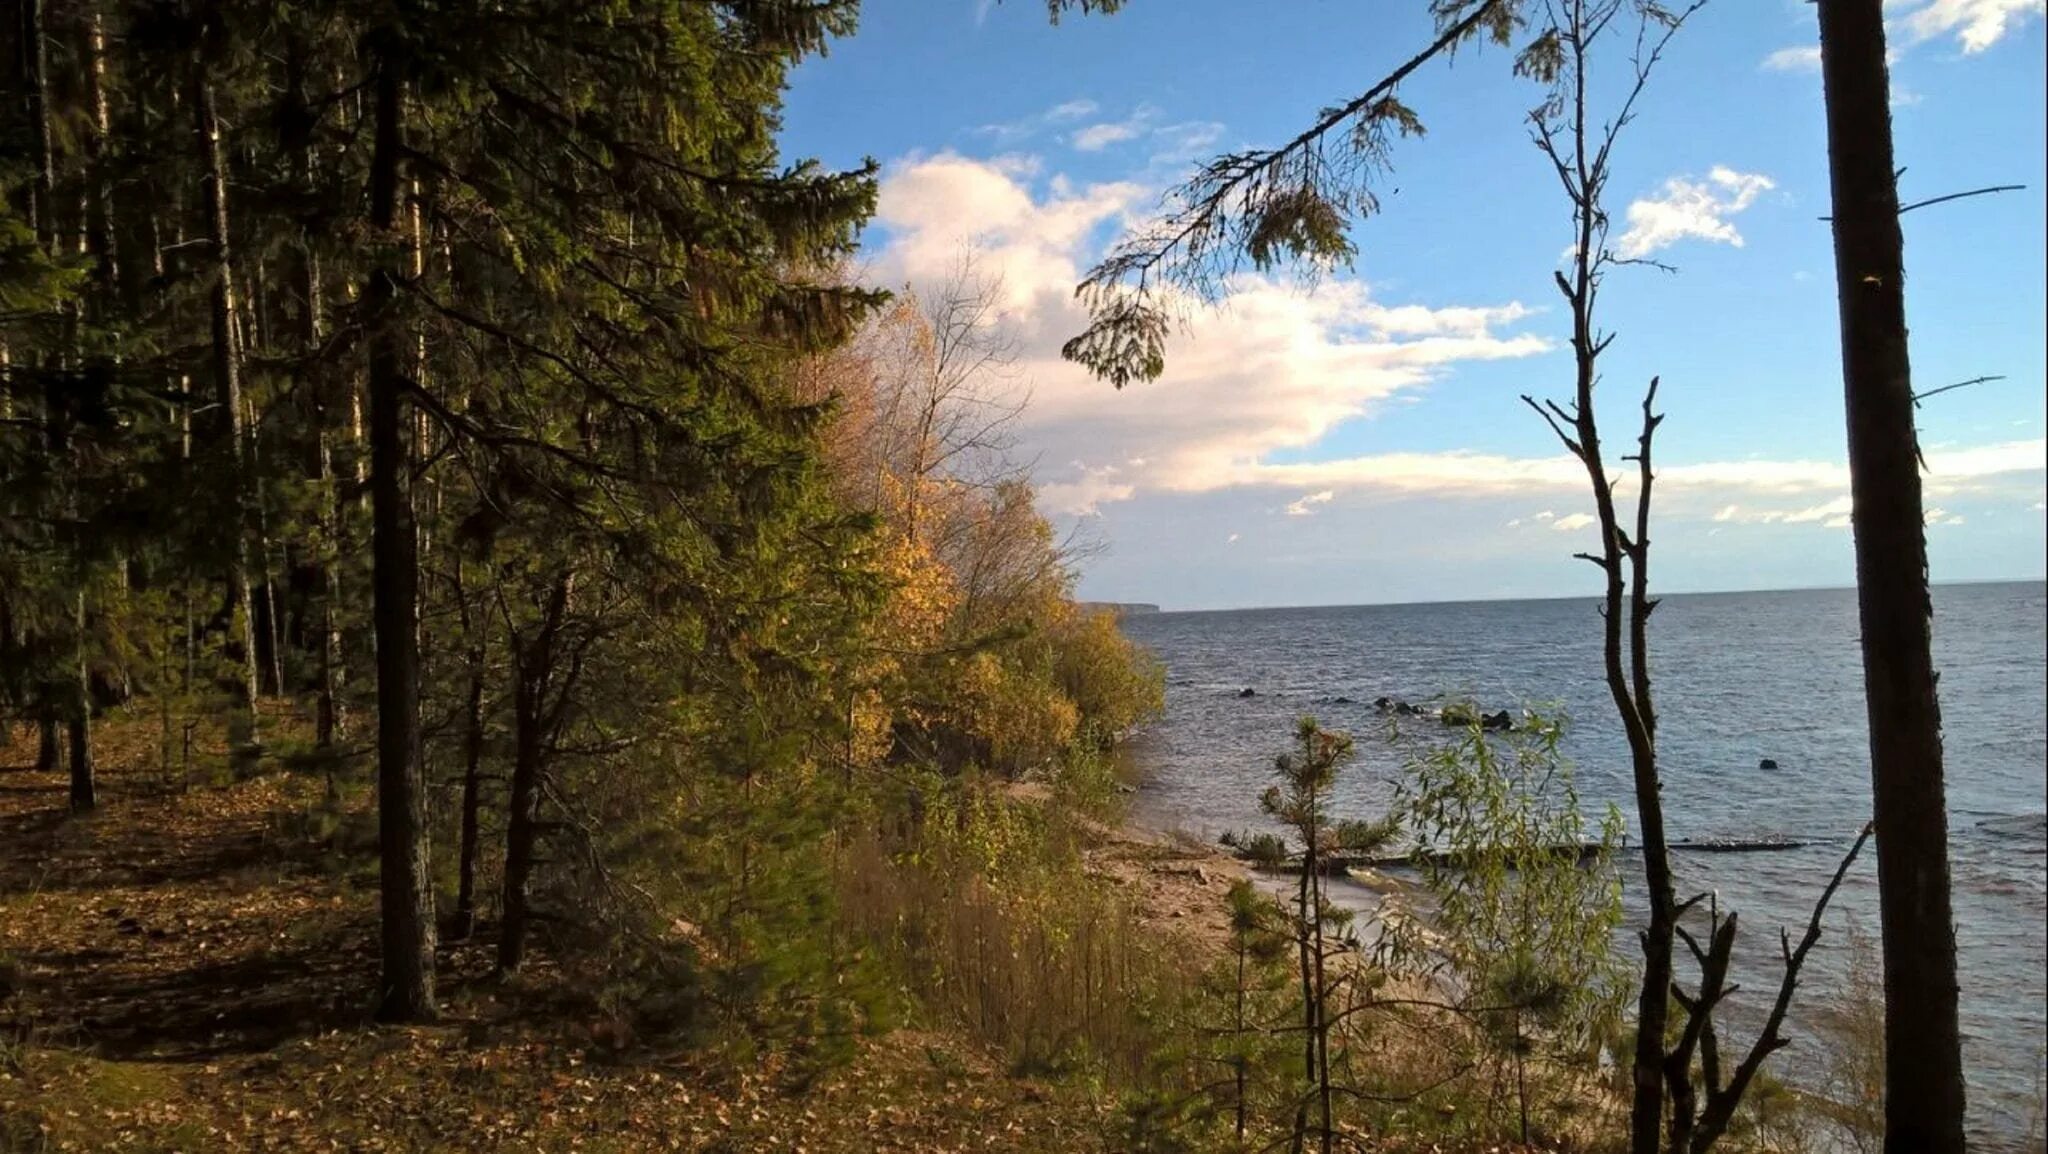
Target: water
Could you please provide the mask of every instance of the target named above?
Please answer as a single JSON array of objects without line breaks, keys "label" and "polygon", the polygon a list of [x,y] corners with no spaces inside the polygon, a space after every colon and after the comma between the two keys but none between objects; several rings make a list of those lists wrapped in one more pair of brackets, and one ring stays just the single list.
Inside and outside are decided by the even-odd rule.
[{"label": "water", "polygon": [[[1341,814],[1381,813],[1406,755],[1381,739],[1387,721],[1369,704],[1380,695],[1420,702],[1439,695],[1470,697],[1489,709],[1526,704],[1561,708],[1571,720],[1563,745],[1587,802],[1616,804],[1632,819],[1626,745],[1600,673],[1600,622],[1592,599],[1132,615],[1123,627],[1167,665],[1166,715],[1132,746],[1145,780],[1136,800],[1139,819],[1205,833],[1262,824],[1255,799],[1302,713],[1358,735],[1360,753],[1333,801]],[[1654,617],[1652,633],[1667,821],[1672,839],[1801,840],[1807,848],[1760,853],[1676,855],[1680,897],[1708,889],[1743,916],[1736,977],[1750,1013],[1776,989],[1778,926],[1800,935],[1819,892],[1869,813],[1867,742],[1854,592],[1844,590],[1669,596]],[[1985,1145],[2008,1146],[2027,1131],[2037,1109],[2048,1011],[2048,841],[2043,818],[2048,760],[2048,626],[2042,582],[1937,587],[1934,642],[1941,678],[1964,1039],[1973,1131]],[[1838,893],[1791,1019],[1796,1043],[1773,1062],[1776,1069],[1813,1069],[1818,1047],[1799,1044],[1845,968],[1845,926],[1877,933],[1874,855],[1867,848]]]}]

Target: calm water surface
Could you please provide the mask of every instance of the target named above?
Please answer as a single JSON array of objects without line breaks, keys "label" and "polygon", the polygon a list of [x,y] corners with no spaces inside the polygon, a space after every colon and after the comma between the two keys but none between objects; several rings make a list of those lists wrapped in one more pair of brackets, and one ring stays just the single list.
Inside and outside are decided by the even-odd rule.
[{"label": "calm water surface", "polygon": [[[1262,824],[1255,799],[1302,713],[1359,735],[1360,754],[1336,796],[1340,813],[1380,813],[1411,749],[1379,739],[1387,724],[1368,703],[1383,695],[1420,702],[1439,695],[1471,697],[1490,709],[1527,704],[1561,710],[1571,721],[1564,743],[1586,800],[1619,805],[1633,826],[1625,742],[1600,675],[1600,622],[1592,599],[1153,614],[1129,617],[1123,626],[1167,665],[1167,712],[1132,748],[1146,776],[1137,799],[1140,819],[1206,833]],[[1652,637],[1668,827],[1673,839],[1800,840],[1807,849],[1676,857],[1681,895],[1710,889],[1741,915],[1747,949],[1738,952],[1739,999],[1755,1002],[1775,988],[1777,926],[1800,932],[1820,889],[1870,811],[1867,748],[1855,600],[1850,590],[1669,596],[1655,616]],[[1956,916],[1973,1129],[1984,1146],[2008,1146],[2027,1131],[2040,1098],[2048,983],[2048,838],[2044,833],[2044,767],[2048,767],[2048,623],[2042,582],[1937,587],[1935,635],[1944,716]],[[1840,983],[1847,925],[1876,933],[1875,857],[1866,850],[1837,897],[1802,996],[1808,1017]],[[1810,1069],[1815,1048],[1797,1043],[1777,1063]]]}]

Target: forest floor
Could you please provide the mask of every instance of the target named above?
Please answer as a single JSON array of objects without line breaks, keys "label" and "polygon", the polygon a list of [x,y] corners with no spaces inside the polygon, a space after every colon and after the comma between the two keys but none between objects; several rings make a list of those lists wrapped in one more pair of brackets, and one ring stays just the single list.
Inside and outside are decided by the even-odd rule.
[{"label": "forest floor", "polygon": [[[309,819],[325,789],[319,775],[280,769],[241,781],[197,785],[160,772],[156,725],[136,719],[97,729],[100,808],[85,818],[68,814],[65,775],[33,771],[34,733],[21,729],[0,750],[0,1151],[196,1150],[1080,1150],[1104,1148],[1110,1102],[1083,1089],[1010,1076],[997,1056],[962,1036],[903,1029],[865,1043],[854,1061],[797,1090],[771,1062],[737,1070],[730,1059],[613,1050],[601,1019],[563,994],[561,976],[542,963],[511,983],[492,979],[489,942],[443,943],[437,964],[445,1017],[434,1026],[390,1027],[370,1022],[378,931],[374,858],[363,851],[373,815],[356,811],[356,843]],[[1124,886],[1144,923],[1203,944],[1226,934],[1222,897],[1240,867],[1212,850],[1166,834],[1101,827],[1090,840],[1090,868]]]},{"label": "forest floor", "polygon": [[[511,981],[494,978],[489,939],[442,944],[437,962],[443,1018],[432,1026],[383,1026],[370,1021],[378,929],[373,816],[364,802],[333,818],[319,773],[274,768],[245,780],[196,784],[160,771],[156,723],[132,718],[97,729],[100,807],[84,818],[68,814],[65,775],[33,771],[34,733],[18,729],[0,751],[0,1151],[426,1150],[751,1151],[1078,1151],[1114,1149],[1115,1102],[1087,1085],[1014,1076],[997,1053],[956,1032],[907,1028],[864,1041],[853,1060],[801,1085],[775,1057],[752,1061],[617,1042],[606,1021],[545,958]],[[1184,834],[1095,825],[1086,850],[1088,869],[1121,887],[1138,922],[1195,950],[1220,949],[1227,934],[1225,892],[1244,867]]]},{"label": "forest floor", "polygon": [[300,820],[323,790],[319,776],[281,771],[226,785],[168,788],[157,772],[152,727],[111,725],[99,731],[100,809],[84,819],[66,813],[66,778],[25,768],[35,748],[28,730],[0,749],[0,1151],[399,1150],[1080,1150],[1101,1148],[1107,1105],[1073,1089],[1009,1076],[995,1056],[958,1036],[906,1029],[867,1042],[855,1060],[796,1091],[773,1062],[748,1068],[688,1054],[614,1053],[590,1012],[573,1009],[544,963],[510,983],[493,981],[487,943],[444,944],[438,962],[445,1017],[430,1027],[380,1027],[367,1018],[377,966],[374,862],[341,862]]}]

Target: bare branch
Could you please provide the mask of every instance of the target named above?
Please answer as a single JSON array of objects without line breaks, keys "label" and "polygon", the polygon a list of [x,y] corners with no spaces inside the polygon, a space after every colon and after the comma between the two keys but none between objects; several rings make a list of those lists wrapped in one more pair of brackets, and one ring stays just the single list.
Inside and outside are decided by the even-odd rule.
[{"label": "bare branch", "polygon": [[[1991,186],[1935,197],[1901,206],[1897,211],[1900,216],[1916,209],[1962,199],[1985,195],[2024,190],[2027,186],[2020,184]],[[1832,216],[1821,216],[1816,219],[1825,222],[1832,222]],[[1903,168],[1897,171],[1903,175]]]},{"label": "bare branch", "polygon": [[1726,1088],[1711,1091],[1691,1148],[1698,1154],[1725,1130],[1748,1085],[1765,1059],[1772,1053],[1790,1044],[1780,1032],[1809,952],[1821,937],[1824,914],[1837,890],[1873,832],[1874,824],[1865,824],[1816,902],[1798,947],[1790,947],[1789,933],[1781,929],[1781,947],[1784,951],[1784,972],[1774,1004],[1763,1028],[1746,1056],[1732,1073]]},{"label": "bare branch", "polygon": [[1984,375],[1967,380],[1914,394],[1913,401],[1917,408],[1923,401],[1936,395],[1979,384],[2005,380],[2004,375]]}]

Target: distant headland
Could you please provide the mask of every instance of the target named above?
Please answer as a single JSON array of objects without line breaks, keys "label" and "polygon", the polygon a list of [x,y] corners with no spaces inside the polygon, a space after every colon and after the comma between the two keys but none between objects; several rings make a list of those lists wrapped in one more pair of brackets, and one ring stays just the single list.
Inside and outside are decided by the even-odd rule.
[{"label": "distant headland", "polygon": [[1128,603],[1116,602],[1085,601],[1077,603],[1082,610],[1106,611],[1121,616],[1152,614],[1160,612],[1160,605],[1149,603]]}]

